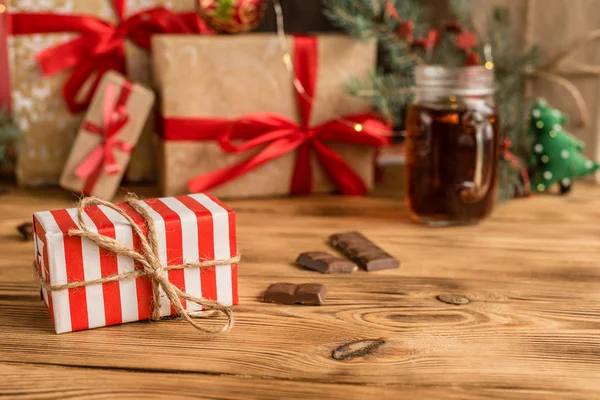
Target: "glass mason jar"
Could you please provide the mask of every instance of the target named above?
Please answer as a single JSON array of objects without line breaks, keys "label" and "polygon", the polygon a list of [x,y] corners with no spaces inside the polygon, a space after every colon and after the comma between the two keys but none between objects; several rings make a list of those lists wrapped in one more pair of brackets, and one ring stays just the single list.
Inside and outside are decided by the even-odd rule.
[{"label": "glass mason jar", "polygon": [[478,66],[472,67],[450,68],[439,66],[419,66],[416,70],[415,101],[408,110],[406,124],[406,199],[413,219],[428,225],[438,226],[474,224],[490,214],[495,203],[497,186],[499,153],[501,141],[497,111],[494,100],[494,71]]}]

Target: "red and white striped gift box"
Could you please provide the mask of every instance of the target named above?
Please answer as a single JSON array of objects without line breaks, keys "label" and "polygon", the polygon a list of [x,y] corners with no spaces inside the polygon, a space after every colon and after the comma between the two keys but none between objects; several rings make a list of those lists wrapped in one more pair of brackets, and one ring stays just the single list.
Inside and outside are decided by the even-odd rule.
[{"label": "red and white striped gift box", "polygon": [[[235,221],[235,213],[211,194],[194,194],[184,196],[145,200],[141,203],[154,219],[159,246],[160,261],[165,265],[174,265],[201,260],[228,259],[237,255]],[[68,235],[69,229],[80,229],[77,218],[77,208],[34,213],[34,230],[36,261],[39,274],[52,285],[87,281],[127,272],[140,267],[130,258],[118,256],[100,248],[88,239]],[[149,319],[152,307],[152,292],[150,279],[145,275],[135,279],[125,280],[57,291],[41,290],[57,333],[68,332]],[[225,305],[238,305],[237,264],[200,269],[190,268],[166,271],[169,281],[188,294],[217,301]],[[101,205],[86,208],[83,217],[89,229],[139,249],[140,241],[125,218],[114,210]],[[126,204],[118,204],[121,208],[145,230],[144,219]],[[163,292],[161,296],[161,316],[174,315],[174,310]],[[201,309],[197,304],[182,302],[189,312]]]}]

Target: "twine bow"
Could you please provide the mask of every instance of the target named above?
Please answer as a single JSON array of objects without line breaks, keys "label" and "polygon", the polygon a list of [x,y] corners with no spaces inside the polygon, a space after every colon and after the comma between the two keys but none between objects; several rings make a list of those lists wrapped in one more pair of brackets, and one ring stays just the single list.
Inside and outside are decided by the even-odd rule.
[{"label": "twine bow", "polygon": [[[147,236],[129,215],[118,205],[92,197],[84,198],[79,202],[77,209],[77,217],[81,230],[70,229],[68,235],[89,239],[100,247],[114,254],[131,258],[143,268],[132,271],[88,281],[76,282],[58,285],[51,285],[34,269],[41,286],[49,291],[58,291],[117,281],[133,279],[146,275],[152,281],[153,302],[151,320],[160,320],[160,288],[164,292],[177,314],[197,329],[205,333],[212,334],[226,333],[230,330],[234,322],[233,312],[230,308],[216,301],[193,296],[184,292],[170,282],[165,275],[165,271],[176,270],[187,268],[206,268],[221,265],[230,265],[240,261],[240,255],[224,260],[210,260],[195,262],[189,262],[173,266],[165,266],[161,264],[159,256],[158,243],[154,221],[138,199],[130,193],[126,198],[125,203],[143,217],[146,225]],[[134,232],[140,239],[141,247],[139,251],[116,240],[92,231],[87,226],[83,218],[84,208],[97,205],[102,205],[115,211],[125,218],[132,227]],[[227,322],[219,328],[210,328],[202,326],[194,319],[212,316],[220,312],[227,317]],[[185,309],[182,303],[182,299],[196,304],[202,307],[205,311],[190,312]]]}]

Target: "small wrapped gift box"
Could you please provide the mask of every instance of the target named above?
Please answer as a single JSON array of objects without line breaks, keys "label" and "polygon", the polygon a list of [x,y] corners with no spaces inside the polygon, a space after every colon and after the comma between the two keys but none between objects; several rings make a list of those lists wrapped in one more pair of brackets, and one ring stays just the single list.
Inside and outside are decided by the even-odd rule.
[{"label": "small wrapped gift box", "polygon": [[130,154],[141,134],[154,100],[154,93],[139,85],[131,83],[118,73],[112,71],[105,74],[93,99],[72,149],[59,182],[63,188],[108,200],[112,199],[120,183],[130,158]]},{"label": "small wrapped gift box", "polygon": [[[42,296],[47,306],[57,333],[74,331],[178,314],[199,329],[208,332],[219,332],[227,330],[233,319],[228,306],[238,304],[236,231],[234,212],[212,195],[195,194],[185,196],[145,200],[130,198],[125,203],[113,204],[93,198],[84,198],[77,208],[40,212],[34,213],[35,270],[42,287]],[[204,328],[205,324],[191,318],[206,310],[216,310],[229,316],[229,323],[219,330]]]},{"label": "small wrapped gift box", "polygon": [[[344,85],[350,78],[364,76],[375,68],[376,42],[361,43],[340,35],[285,37],[290,53],[285,53],[276,34],[253,34],[228,36],[155,35],[152,40],[154,73],[161,99],[161,111],[163,119],[163,139],[160,158],[160,180],[164,196],[210,190],[222,197],[234,198],[276,196],[338,190],[345,194],[364,194],[372,187],[375,148],[387,144],[389,128],[370,114],[371,103],[346,94]],[[304,93],[297,89],[302,84]]]}]

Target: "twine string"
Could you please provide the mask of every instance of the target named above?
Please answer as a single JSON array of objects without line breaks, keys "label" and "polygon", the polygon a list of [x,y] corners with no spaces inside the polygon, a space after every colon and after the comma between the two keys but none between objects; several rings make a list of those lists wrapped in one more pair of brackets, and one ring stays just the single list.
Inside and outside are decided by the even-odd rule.
[{"label": "twine string", "polygon": [[[152,283],[153,303],[151,315],[152,320],[160,320],[160,289],[164,292],[177,314],[197,329],[207,334],[218,334],[228,332],[234,324],[234,318],[231,308],[216,301],[193,296],[184,292],[170,282],[165,275],[166,271],[177,270],[188,268],[204,268],[237,263],[241,260],[239,255],[228,259],[220,260],[209,260],[194,262],[187,262],[179,265],[165,266],[160,263],[156,230],[153,218],[134,195],[128,194],[125,202],[144,219],[147,235],[143,231],[129,215],[118,205],[92,197],[85,198],[80,201],[77,208],[77,217],[80,229],[70,229],[68,235],[89,239],[100,247],[114,254],[130,258],[139,264],[142,268],[93,280],[67,283],[58,285],[51,285],[34,269],[41,286],[48,291],[58,291],[124,280],[134,279],[143,276],[149,277]],[[114,239],[92,231],[88,227],[83,217],[84,208],[98,205],[105,206],[115,211],[125,218],[131,226],[136,236],[140,239],[141,247],[139,251]],[[221,314],[227,317],[227,321],[220,327],[212,328],[203,326],[194,319],[208,317]],[[197,304],[205,311],[192,312],[185,309],[182,300]]]}]

